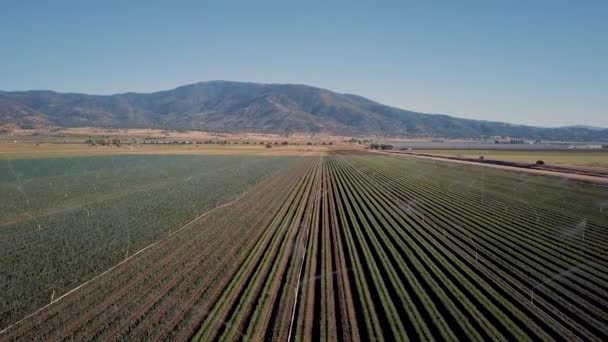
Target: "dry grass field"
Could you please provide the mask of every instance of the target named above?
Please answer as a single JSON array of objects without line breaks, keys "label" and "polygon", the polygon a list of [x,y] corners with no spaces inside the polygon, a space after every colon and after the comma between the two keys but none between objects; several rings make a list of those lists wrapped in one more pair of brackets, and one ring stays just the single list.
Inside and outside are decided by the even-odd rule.
[{"label": "dry grass field", "polygon": [[[55,131],[13,130],[9,133],[0,134],[0,160],[26,158],[102,155],[146,155],[150,154],[183,155],[261,155],[284,156],[318,156],[335,149],[353,148],[362,149],[364,145],[356,145],[344,143],[351,138],[324,134],[293,134],[287,135],[252,133],[215,133],[195,131],[169,131],[150,129],[107,129],[85,128],[70,128]],[[120,140],[120,147],[113,144],[104,145],[91,143],[101,140]]]},{"label": "dry grass field", "polygon": [[119,147],[113,146],[93,146],[85,144],[69,143],[64,144],[48,143],[0,143],[0,160],[9,159],[72,156],[107,155],[149,155],[156,154],[179,155],[264,155],[287,156],[317,156],[323,154],[331,148],[327,146],[309,146],[297,145],[275,146],[268,148],[263,145],[160,145],[124,145]]}]

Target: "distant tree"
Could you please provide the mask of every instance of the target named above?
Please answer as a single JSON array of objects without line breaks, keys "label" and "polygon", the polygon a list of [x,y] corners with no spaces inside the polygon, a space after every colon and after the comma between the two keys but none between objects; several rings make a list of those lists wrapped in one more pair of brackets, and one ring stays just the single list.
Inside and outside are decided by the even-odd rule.
[{"label": "distant tree", "polygon": [[545,162],[542,160],[537,160],[536,163],[536,165],[545,165]]},{"label": "distant tree", "polygon": [[379,144],[373,143],[369,145],[370,149],[381,150],[391,150],[393,149],[393,145],[387,144]]},{"label": "distant tree", "polygon": [[264,146],[267,148],[272,148],[272,144],[268,143]]}]

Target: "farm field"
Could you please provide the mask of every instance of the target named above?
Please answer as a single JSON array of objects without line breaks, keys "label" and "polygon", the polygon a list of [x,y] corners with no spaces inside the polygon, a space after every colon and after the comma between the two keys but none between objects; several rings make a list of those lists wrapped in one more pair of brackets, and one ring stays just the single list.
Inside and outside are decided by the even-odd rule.
[{"label": "farm field", "polygon": [[456,156],[468,158],[478,158],[483,155],[486,159],[528,163],[533,164],[538,160],[542,160],[546,163],[551,164],[559,164],[577,166],[603,168],[608,168],[608,151],[590,151],[582,150],[562,151],[514,150],[458,150],[444,149],[442,150],[425,149],[416,151],[424,153],[447,156]]},{"label": "farm field", "polygon": [[604,340],[608,339],[608,188],[516,172],[415,158],[336,150],[326,155],[279,160],[270,177],[264,177],[239,198],[171,234],[166,234],[154,245],[0,333],[0,339],[153,340],[454,340],[460,338],[476,340]]},{"label": "farm field", "polygon": [[128,155],[232,155],[287,156],[320,155],[328,149],[324,146],[291,145],[285,146],[280,145],[268,149],[263,145],[222,145],[218,144],[206,145],[136,145],[130,146],[126,145],[118,147],[114,146],[92,146],[81,143],[44,143],[22,142],[14,143],[0,142],[0,162],[7,160],[42,158],[101,156]]},{"label": "farm field", "polygon": [[249,187],[292,162],[292,158],[263,157],[197,156],[98,156],[92,157],[53,158],[7,160],[0,163],[0,326],[5,326],[87,280],[138,250],[192,220],[197,216],[221,203],[234,199]]}]

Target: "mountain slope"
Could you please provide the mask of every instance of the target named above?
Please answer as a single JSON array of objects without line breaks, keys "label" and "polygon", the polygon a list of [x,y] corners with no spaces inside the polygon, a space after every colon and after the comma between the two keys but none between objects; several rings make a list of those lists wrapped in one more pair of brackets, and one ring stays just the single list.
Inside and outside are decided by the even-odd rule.
[{"label": "mountain slope", "polygon": [[300,132],[324,132],[361,135],[374,134],[394,136],[429,136],[459,138],[470,138],[499,135],[523,138],[566,140],[608,140],[608,129],[599,130],[576,126],[560,128],[544,128],[456,118],[451,116],[419,113],[386,106],[356,95],[335,93],[328,90],[302,85],[278,84],[264,84],[218,81],[209,81],[183,86],[172,90],[149,93],[127,93],[104,96],[44,91],[0,92],[0,124],[15,124],[21,127],[80,127],[85,126],[135,128],[191,129],[211,131]]}]

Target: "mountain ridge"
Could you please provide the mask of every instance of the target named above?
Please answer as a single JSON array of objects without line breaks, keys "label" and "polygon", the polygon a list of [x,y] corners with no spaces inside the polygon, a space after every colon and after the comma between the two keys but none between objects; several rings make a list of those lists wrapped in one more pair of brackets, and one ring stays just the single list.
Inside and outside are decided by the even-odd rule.
[{"label": "mountain ridge", "polygon": [[71,127],[144,128],[183,129],[232,132],[264,132],[269,133],[320,132],[347,135],[370,135],[451,138],[476,138],[498,136],[508,136],[514,138],[579,141],[608,141],[608,130],[581,126],[549,128],[490,121],[459,118],[444,114],[428,114],[388,106],[355,94],[345,94],[301,84],[293,84],[238,82],[216,80],[183,85],[173,89],[147,93],[129,92],[106,95],[55,92],[50,90],[0,91],[0,125],[14,125],[24,128]]}]

